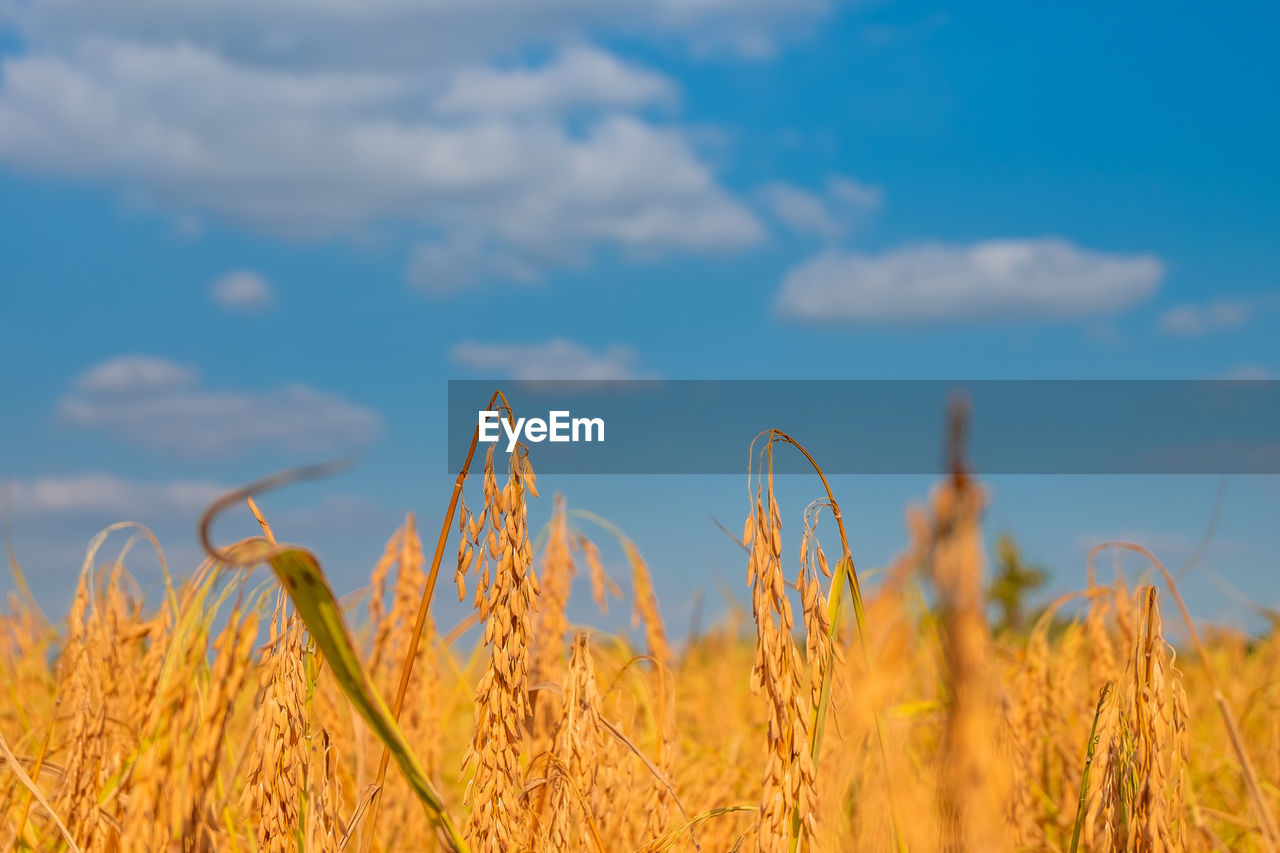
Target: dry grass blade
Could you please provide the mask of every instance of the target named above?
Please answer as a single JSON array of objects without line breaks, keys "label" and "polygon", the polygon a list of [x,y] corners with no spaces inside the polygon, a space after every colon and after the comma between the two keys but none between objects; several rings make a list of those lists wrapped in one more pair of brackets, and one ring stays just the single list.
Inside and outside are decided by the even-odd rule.
[{"label": "dry grass blade", "polygon": [[[32,797],[47,813],[55,824],[72,853],[80,853],[80,850],[65,824],[58,815],[51,804],[25,770],[11,751],[1,731],[0,734],[0,752],[10,770]],[[20,837],[15,836],[15,848]]]},{"label": "dry grass blade", "polygon": [[349,820],[347,828],[339,844],[339,849],[345,850],[359,827],[360,823],[377,792],[376,786],[372,785],[367,786]]},{"label": "dry grass blade", "polygon": [[[599,722],[615,739],[639,758],[649,772],[669,794],[687,822],[689,815],[678,795],[674,785],[648,757],[613,723],[602,717]],[[696,849],[701,850],[701,846],[693,832],[693,828],[691,824],[688,829]]]},{"label": "dry grass blade", "polygon": [[636,849],[635,853],[663,853],[675,845],[683,833],[691,831],[693,827],[711,819],[731,814],[757,811],[757,807],[748,805],[738,805],[713,809],[696,815],[680,825],[673,827],[665,833]]}]

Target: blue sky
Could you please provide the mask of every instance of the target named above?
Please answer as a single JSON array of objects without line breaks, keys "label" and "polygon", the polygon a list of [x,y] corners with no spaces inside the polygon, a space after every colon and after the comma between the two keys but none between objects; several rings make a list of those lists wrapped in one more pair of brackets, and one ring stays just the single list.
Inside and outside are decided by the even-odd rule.
[{"label": "blue sky", "polygon": [[[131,517],[154,526],[181,569],[196,556],[190,526],[209,494],[272,470],[353,450],[362,460],[349,475],[268,498],[284,536],[315,545],[343,590],[356,588],[404,510],[434,529],[449,489],[441,468],[446,380],[454,377],[899,378],[1140,378],[1275,377],[1280,296],[1280,115],[1273,106],[1280,68],[1270,41],[1280,14],[1267,3],[1211,14],[1188,5],[1077,5],[1067,13],[1035,5],[659,0],[597,7],[574,0],[540,0],[494,14],[497,3],[367,4],[229,0],[195,6],[150,0],[0,0],[0,389],[0,473],[13,496],[14,543],[38,590],[59,611],[89,537],[105,523]],[[1176,562],[1192,550],[1213,508],[1216,479],[1015,479],[994,483],[991,530],[1011,528],[1065,589],[1078,580],[1085,541],[1112,534],[1145,537]],[[742,584],[740,558],[709,522],[711,513],[736,528],[746,507],[733,479],[545,478],[544,490],[621,521],[649,556],[674,622],[693,588]],[[1203,615],[1236,619],[1244,607],[1224,585],[1274,605],[1278,486],[1263,477],[1229,482],[1216,541],[1191,588]],[[928,489],[918,480],[841,478],[867,566],[886,560],[900,544],[902,506]],[[797,515],[812,490],[801,480],[793,488]]]}]

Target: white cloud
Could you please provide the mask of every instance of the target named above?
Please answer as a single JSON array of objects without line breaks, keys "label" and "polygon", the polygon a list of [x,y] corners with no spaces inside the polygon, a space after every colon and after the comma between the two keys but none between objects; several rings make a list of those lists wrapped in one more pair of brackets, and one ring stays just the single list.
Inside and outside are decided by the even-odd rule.
[{"label": "white cloud", "polygon": [[82,373],[75,381],[75,388],[81,392],[102,394],[164,392],[192,385],[198,380],[198,372],[193,368],[164,359],[145,355],[130,354],[116,357],[100,363]]},{"label": "white cloud", "polygon": [[267,280],[261,274],[248,270],[234,270],[218,278],[211,287],[211,296],[215,303],[228,310],[248,312],[260,311],[270,306],[274,301],[274,294]]},{"label": "white cloud", "polygon": [[1183,336],[1199,336],[1211,332],[1243,326],[1254,316],[1255,306],[1246,300],[1217,300],[1208,303],[1200,304],[1183,304],[1171,307],[1162,313],[1159,322],[1163,331],[1170,335]]},{"label": "white cloud", "polygon": [[[84,542],[103,525],[127,520],[143,523],[159,536],[170,566],[193,566],[205,557],[191,536],[191,526],[214,501],[240,485],[205,479],[140,480],[99,472],[82,472],[0,480],[0,502],[19,522],[17,547],[23,564],[47,567],[41,574],[47,581],[49,567],[79,568],[84,557]],[[342,531],[355,532],[394,526],[396,515],[357,495],[340,492],[322,492],[303,505],[276,506],[269,498],[264,509],[274,529],[284,535]],[[232,524],[246,535],[257,535],[257,526],[242,508],[232,515]],[[119,548],[114,545],[101,556],[114,556]],[[150,555],[150,547],[141,551],[144,566]],[[175,529],[183,531],[183,536],[173,536]],[[229,532],[227,541],[238,537]],[[34,584],[41,578],[31,575]]]},{"label": "white cloud", "polygon": [[882,189],[842,176],[830,176],[827,181],[824,192],[813,192],[784,181],[771,182],[760,189],[759,194],[773,218],[798,232],[831,239],[840,236],[847,231],[855,215],[880,208],[883,198]]},{"label": "white cloud", "polygon": [[478,234],[513,246],[546,252],[609,243],[627,248],[712,250],[745,246],[762,236],[758,221],[718,185],[679,130],[660,128],[622,114],[600,115],[577,133],[553,116],[484,117],[452,122],[419,113],[412,105],[422,94],[412,79],[362,72],[310,73],[237,65],[189,46],[157,47],[97,43],[69,57],[23,56],[6,61],[0,100],[0,156],[23,168],[101,178],[123,176],[181,207],[200,206],[247,225],[291,234],[322,235],[351,231],[388,219],[404,219],[453,233]]},{"label": "white cloud", "polygon": [[1083,249],[1061,239],[995,240],[964,246],[933,244],[914,245],[877,255],[829,250],[789,270],[777,299],[777,309],[784,317],[811,322],[934,322],[992,319],[1048,320],[1101,315],[1114,312],[1150,297],[1158,288],[1165,267],[1158,257],[1148,254],[1119,254]]},{"label": "white cloud", "polygon": [[452,348],[451,357],[455,364],[476,371],[502,374],[517,380],[539,380],[562,379],[602,380],[650,378],[636,369],[637,356],[632,348],[622,345],[612,345],[597,353],[583,345],[564,338],[555,338],[543,343],[499,343],[461,342]]},{"label": "white cloud", "polygon": [[405,276],[411,283],[427,292],[439,294],[455,291],[484,278],[499,278],[509,283],[530,284],[541,280],[541,272],[536,262],[503,248],[484,245],[481,240],[473,236],[457,235],[444,242],[418,245],[411,253]]},{"label": "white cloud", "polygon": [[761,196],[775,218],[797,231],[828,237],[839,236],[843,229],[821,196],[785,182],[772,182],[761,189]]},{"label": "white cloud", "polygon": [[110,514],[121,519],[143,515],[171,517],[199,513],[231,487],[216,482],[201,480],[178,480],[158,482],[144,482],[101,473],[68,474],[21,479],[11,479],[0,484],[0,491],[7,490],[14,514],[27,516],[87,513]]},{"label": "white cloud", "polygon": [[851,178],[840,176],[832,176],[828,181],[827,188],[828,194],[837,201],[855,208],[874,209],[879,208],[883,201],[883,190],[877,186],[863,183]]},{"label": "white cloud", "polygon": [[583,45],[565,50],[555,61],[536,68],[520,69],[467,68],[456,73],[434,102],[434,111],[443,116],[502,114],[555,113],[578,108],[636,108],[651,104],[672,101],[677,95],[676,85],[665,76],[629,65],[600,50]]},{"label": "white cloud", "polygon": [[[624,61],[586,42],[595,31],[700,33],[715,22],[731,42],[757,45],[783,20],[810,20],[825,11],[826,1],[793,6],[769,0],[671,0],[600,5],[577,0],[549,0],[499,8],[487,0],[416,3],[394,0],[251,3],[241,0],[196,5],[124,0],[104,4],[72,0],[37,0],[17,14],[25,52],[6,56],[0,65],[0,162],[25,171],[105,182],[187,217],[213,216],[271,233],[307,237],[359,234],[389,223],[409,224],[443,245],[466,242],[543,267],[588,258],[597,247],[647,254],[733,250],[761,240],[764,230],[749,208],[722,186],[698,150],[695,132],[646,120],[640,111],[679,100],[676,83],[659,73]],[[492,64],[534,45],[549,59],[531,64]],[[484,274],[503,278],[508,264],[496,263]]]},{"label": "white cloud", "polygon": [[777,50],[779,40],[801,33],[836,5],[838,0],[621,0],[604,4],[590,0],[530,0],[514,4],[504,0],[366,0],[357,3],[350,0],[220,0],[216,3],[172,3],[165,0],[17,0],[9,11],[0,3],[0,22],[9,17],[26,39],[35,44],[59,46],[94,37],[163,44],[182,42],[201,45],[245,62],[286,64],[302,67],[333,66],[420,69],[479,61],[519,51],[523,47],[573,43],[597,33],[656,37],[669,44],[671,34],[686,39],[697,51],[731,51],[747,57],[769,56]]},{"label": "white cloud", "polygon": [[213,390],[202,387],[198,370],[163,359],[144,356],[124,356],[100,364],[83,373],[59,403],[58,413],[65,422],[104,433],[158,451],[189,457],[225,457],[263,448],[303,454],[330,453],[350,449],[371,439],[379,429],[381,419],[370,409],[303,384],[292,384],[266,391]]}]

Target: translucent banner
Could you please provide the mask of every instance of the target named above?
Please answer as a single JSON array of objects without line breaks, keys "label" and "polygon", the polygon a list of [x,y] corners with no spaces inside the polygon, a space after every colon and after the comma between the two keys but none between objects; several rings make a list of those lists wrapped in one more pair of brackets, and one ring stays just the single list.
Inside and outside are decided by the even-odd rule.
[{"label": "translucent banner", "polygon": [[[528,447],[536,472],[576,474],[729,474],[745,472],[751,439],[763,430],[778,428],[802,442],[828,473],[929,474],[943,471],[943,439],[949,401],[966,398],[970,414],[966,456],[974,471],[985,474],[1280,474],[1280,381],[829,381],[735,380],[551,381],[453,380],[448,384],[448,471],[456,474],[477,429],[482,437],[479,454],[494,443],[502,456],[519,442]],[[775,473],[801,473],[807,465],[796,453],[778,453],[775,458]],[[488,399],[500,387],[511,404],[514,423],[505,412],[485,412]]]}]

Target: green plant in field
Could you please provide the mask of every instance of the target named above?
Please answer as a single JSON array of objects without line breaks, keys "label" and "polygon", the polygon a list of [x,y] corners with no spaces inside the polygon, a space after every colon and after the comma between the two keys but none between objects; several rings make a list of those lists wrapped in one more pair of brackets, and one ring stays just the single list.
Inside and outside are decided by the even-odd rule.
[{"label": "green plant in field", "polygon": [[1020,631],[1025,625],[1027,599],[1029,594],[1043,587],[1048,580],[1048,573],[1042,567],[1026,563],[1017,544],[1009,534],[1002,534],[997,541],[997,555],[998,569],[987,592],[987,600],[998,608],[1000,615],[995,625],[996,631],[1011,630]]}]

